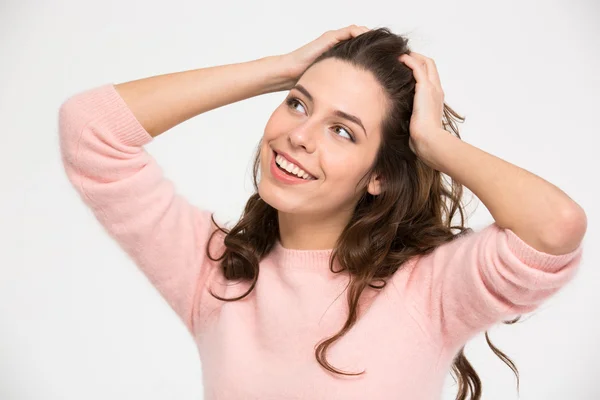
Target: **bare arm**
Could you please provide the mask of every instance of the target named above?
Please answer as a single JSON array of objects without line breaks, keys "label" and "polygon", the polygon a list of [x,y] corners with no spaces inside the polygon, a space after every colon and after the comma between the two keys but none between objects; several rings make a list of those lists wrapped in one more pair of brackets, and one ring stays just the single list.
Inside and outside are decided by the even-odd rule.
[{"label": "bare arm", "polygon": [[569,253],[580,247],[587,229],[587,217],[582,207],[556,186],[536,175],[459,139],[444,130],[440,130],[437,135],[432,135],[427,142],[427,157],[437,169],[463,184],[482,201],[500,227],[510,229],[529,245],[542,252],[557,255]]},{"label": "bare arm", "polygon": [[154,137],[191,118],[207,111],[229,104],[262,94],[285,90],[290,85],[290,80],[286,75],[279,56],[270,56],[251,61],[204,68],[149,77],[115,85],[115,88],[147,132]]}]

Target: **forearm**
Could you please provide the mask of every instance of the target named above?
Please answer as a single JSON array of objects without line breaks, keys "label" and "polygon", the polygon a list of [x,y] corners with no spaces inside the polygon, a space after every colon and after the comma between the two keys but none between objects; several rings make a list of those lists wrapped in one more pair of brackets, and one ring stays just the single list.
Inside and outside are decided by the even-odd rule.
[{"label": "forearm", "polygon": [[207,111],[229,104],[262,94],[284,90],[289,83],[280,64],[279,56],[272,56],[250,61],[154,76],[115,85],[115,88],[147,132],[154,137],[191,118]]},{"label": "forearm", "polygon": [[587,222],[585,214],[579,205],[559,188],[526,170],[488,153],[459,139],[445,131],[440,131],[439,135],[431,135],[431,142],[426,145],[426,158],[431,161],[432,166],[466,186],[471,191],[482,201],[500,227],[512,229],[521,239],[537,249],[552,254],[563,254],[576,249],[585,234]]}]

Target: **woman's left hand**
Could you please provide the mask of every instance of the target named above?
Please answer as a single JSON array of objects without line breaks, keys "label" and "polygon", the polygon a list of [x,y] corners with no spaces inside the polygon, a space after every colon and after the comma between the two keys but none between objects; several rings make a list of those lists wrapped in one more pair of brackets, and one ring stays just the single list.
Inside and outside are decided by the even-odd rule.
[{"label": "woman's left hand", "polygon": [[426,145],[433,140],[441,133],[449,133],[444,130],[442,123],[442,119],[444,107],[444,96],[439,75],[434,60],[415,52],[409,54],[403,54],[398,59],[412,69],[416,82],[416,87],[412,113],[410,124],[410,136],[409,145],[411,149],[417,156],[425,157]]}]

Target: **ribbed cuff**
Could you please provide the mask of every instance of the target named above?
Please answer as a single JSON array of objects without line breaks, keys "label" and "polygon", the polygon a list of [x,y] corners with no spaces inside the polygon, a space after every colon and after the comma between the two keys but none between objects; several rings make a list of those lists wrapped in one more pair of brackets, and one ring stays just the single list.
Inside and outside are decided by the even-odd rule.
[{"label": "ribbed cuff", "polygon": [[106,84],[75,95],[70,100],[83,110],[89,115],[91,124],[100,126],[113,134],[121,143],[132,146],[142,146],[152,141],[153,137],[146,131],[129,108],[123,99],[116,90],[113,84]]},{"label": "ribbed cuff", "polygon": [[558,270],[582,254],[583,247],[583,243],[576,249],[569,253],[558,255],[554,255],[537,250],[524,241],[510,229],[506,228],[505,230],[508,248],[521,260],[526,264],[544,271],[554,271]]}]

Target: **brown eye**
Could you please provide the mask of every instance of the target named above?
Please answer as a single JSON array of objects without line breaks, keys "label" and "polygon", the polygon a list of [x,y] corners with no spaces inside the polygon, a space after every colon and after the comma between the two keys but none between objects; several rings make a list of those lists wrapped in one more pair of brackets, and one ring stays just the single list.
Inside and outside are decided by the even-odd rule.
[{"label": "brown eye", "polygon": [[286,102],[289,107],[295,109],[295,105],[299,105],[302,106],[302,105],[297,98],[293,97],[291,97],[287,99]]},{"label": "brown eye", "polygon": [[334,128],[339,128],[346,132],[346,133],[348,136],[348,138],[346,139],[353,141],[351,142],[355,142],[355,140],[352,134],[351,135],[347,129],[339,125]]}]

